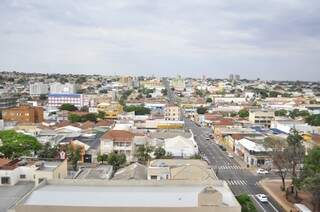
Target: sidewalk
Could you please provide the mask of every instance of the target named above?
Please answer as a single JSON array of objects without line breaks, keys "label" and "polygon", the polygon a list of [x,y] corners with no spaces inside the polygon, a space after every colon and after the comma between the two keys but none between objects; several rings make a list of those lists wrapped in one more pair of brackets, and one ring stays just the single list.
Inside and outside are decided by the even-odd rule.
[{"label": "sidewalk", "polygon": [[[280,190],[281,183],[282,185],[281,180],[277,179],[276,180],[272,180],[264,179],[259,182],[263,190],[275,200],[278,204],[280,206],[286,211],[290,211],[290,210],[294,211],[294,207],[292,202],[287,201],[285,194],[286,193]],[[300,192],[299,197],[303,199],[302,202],[302,203],[306,205],[310,208],[312,208],[312,206],[310,202],[311,199],[310,194],[309,194],[305,192]],[[286,184],[289,185],[291,181],[290,180],[286,180]]]}]

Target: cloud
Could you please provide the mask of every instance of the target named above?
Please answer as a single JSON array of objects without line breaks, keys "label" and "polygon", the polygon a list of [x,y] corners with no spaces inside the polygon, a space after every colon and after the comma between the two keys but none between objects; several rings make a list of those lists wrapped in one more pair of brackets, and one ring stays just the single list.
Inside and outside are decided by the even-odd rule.
[{"label": "cloud", "polygon": [[20,71],[91,73],[136,74],[174,75],[178,73],[198,77],[205,74],[211,77],[226,77],[230,73],[238,73],[247,78],[282,79],[319,79],[318,71],[320,54],[320,13],[320,2],[313,0],[306,1],[300,0],[255,0],[201,0],[197,1],[187,0],[179,0],[175,1],[163,0],[154,1],[142,0],[133,1],[127,0],[112,1],[108,0],[77,1],[71,0],[3,0],[0,6],[0,68],[8,68]]}]

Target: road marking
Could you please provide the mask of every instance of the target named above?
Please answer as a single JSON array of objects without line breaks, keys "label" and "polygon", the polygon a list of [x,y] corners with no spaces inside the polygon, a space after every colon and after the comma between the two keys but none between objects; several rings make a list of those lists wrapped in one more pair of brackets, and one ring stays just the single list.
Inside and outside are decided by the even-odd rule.
[{"label": "road marking", "polygon": [[247,185],[247,182],[244,180],[227,180],[227,184],[230,185],[234,186],[238,185],[239,186],[243,185]]},{"label": "road marking", "polygon": [[280,212],[275,208],[276,207],[272,205],[271,202],[268,201],[269,205],[277,212]]}]

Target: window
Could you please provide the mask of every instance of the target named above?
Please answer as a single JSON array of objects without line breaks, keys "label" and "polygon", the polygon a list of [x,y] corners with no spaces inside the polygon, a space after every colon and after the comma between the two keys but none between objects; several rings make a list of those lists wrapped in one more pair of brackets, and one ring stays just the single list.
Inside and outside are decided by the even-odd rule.
[{"label": "window", "polygon": [[10,184],[10,177],[1,177],[1,184]]},{"label": "window", "polygon": [[26,179],[26,175],[24,174],[20,174],[20,179]]},{"label": "window", "polygon": [[150,177],[152,180],[156,180],[157,178],[157,176],[156,175],[151,175]]}]

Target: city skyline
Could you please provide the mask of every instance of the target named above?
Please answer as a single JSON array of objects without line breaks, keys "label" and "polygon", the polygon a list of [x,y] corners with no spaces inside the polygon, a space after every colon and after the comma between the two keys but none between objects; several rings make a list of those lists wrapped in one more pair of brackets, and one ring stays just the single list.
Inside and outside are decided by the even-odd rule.
[{"label": "city skyline", "polygon": [[0,60],[0,70],[26,72],[119,75],[147,75],[175,77],[179,74],[189,77],[200,77],[204,75],[213,78],[226,78],[231,74],[239,74],[242,78],[272,80],[319,80],[318,68],[320,64],[320,47],[319,26],[320,16],[317,12],[320,5],[318,1],[257,1],[253,3],[247,0],[241,1],[182,1],[178,2],[164,1],[137,1],[133,3],[129,1],[81,1],[21,1],[3,1],[0,7]]}]

